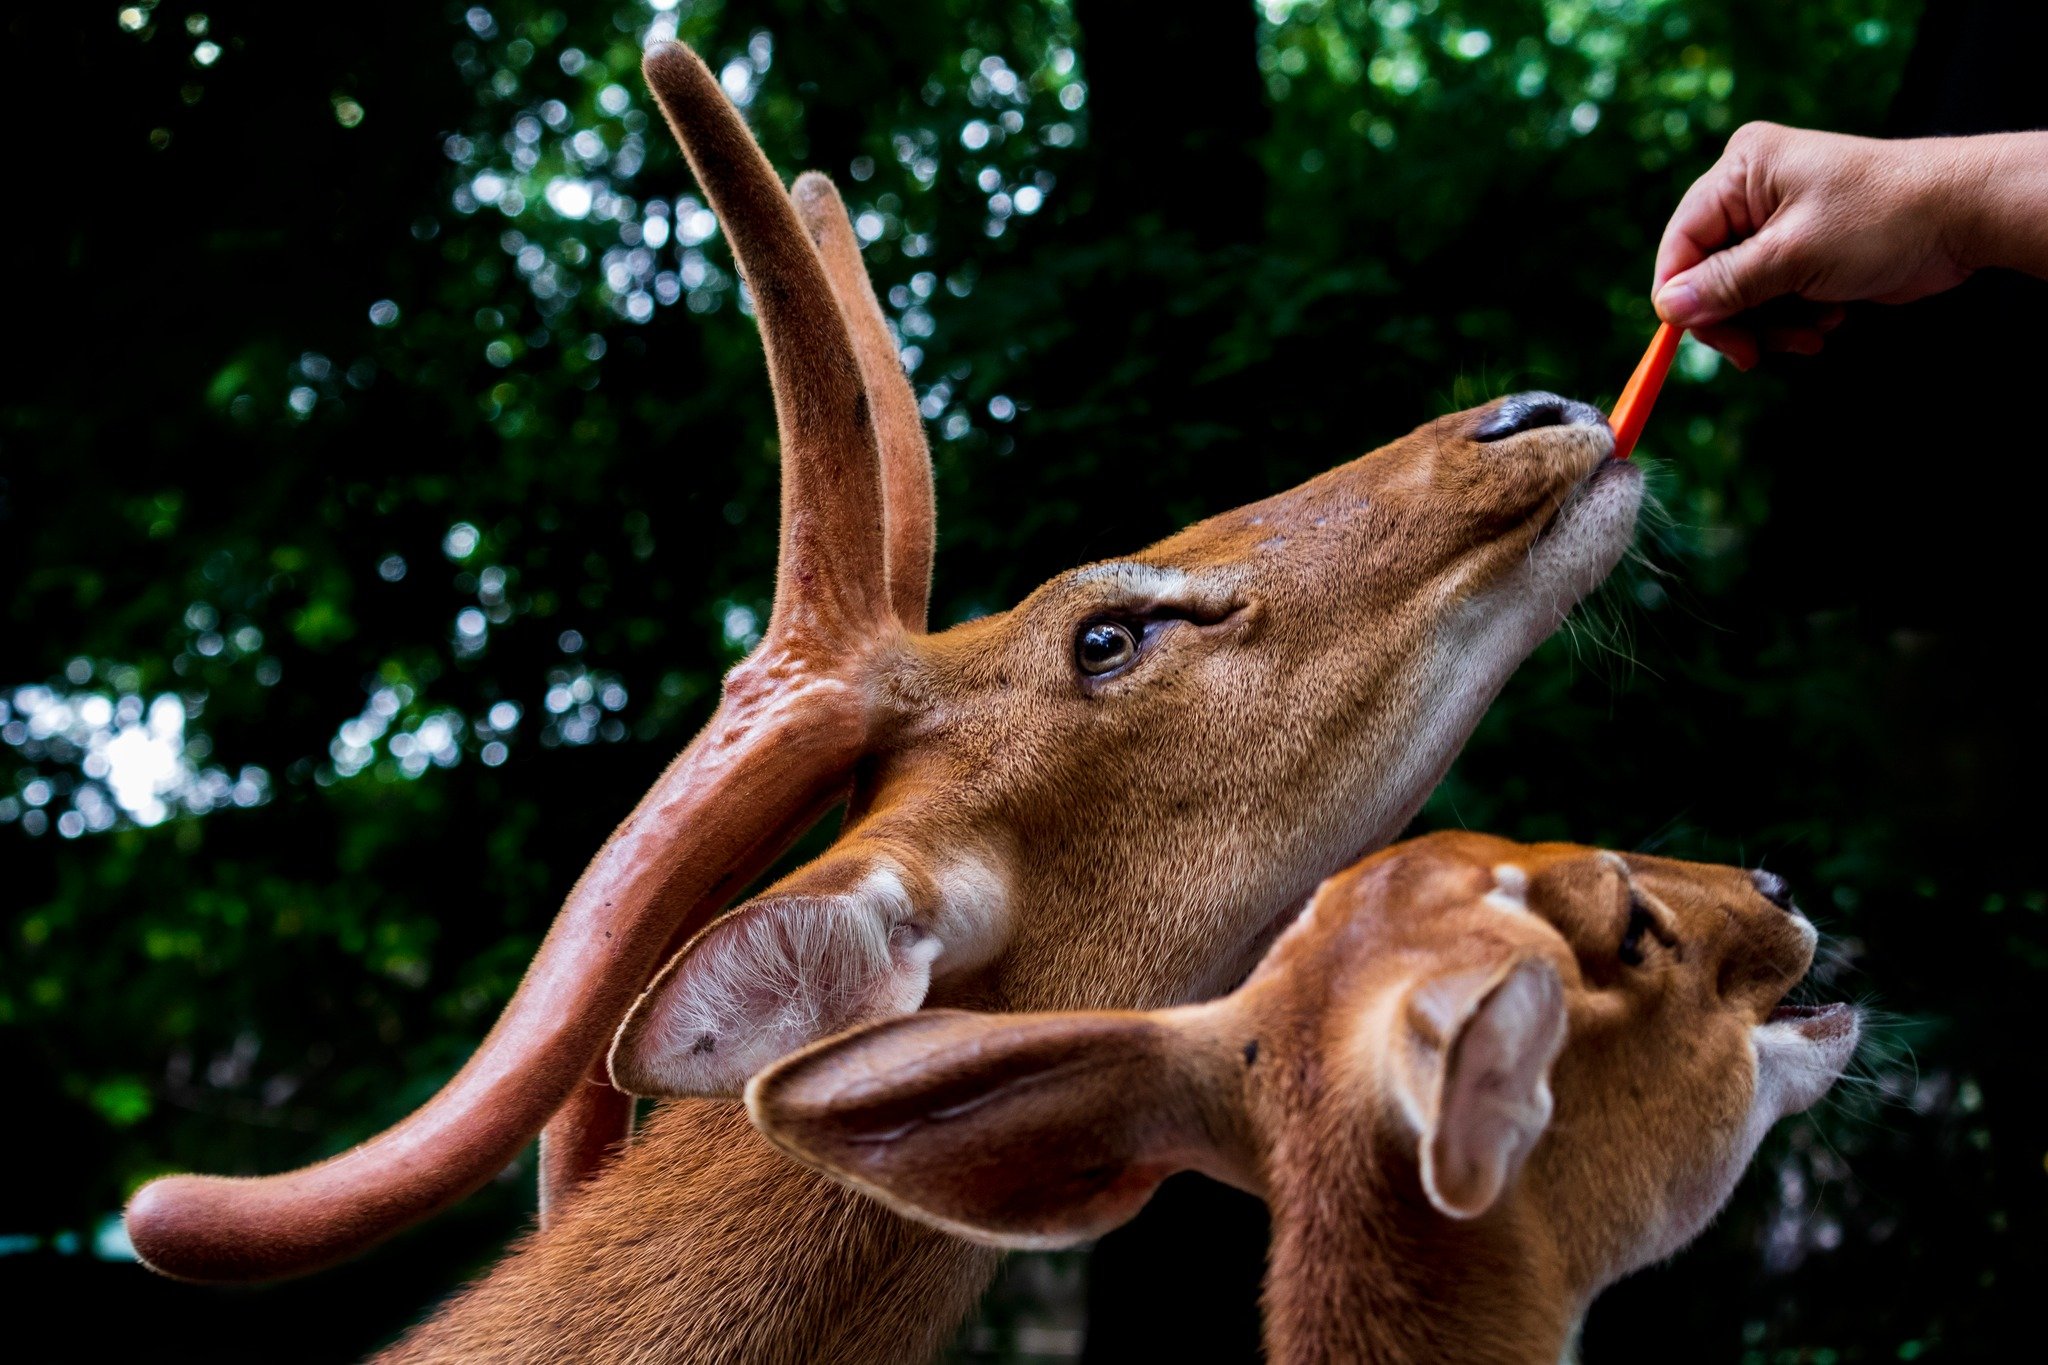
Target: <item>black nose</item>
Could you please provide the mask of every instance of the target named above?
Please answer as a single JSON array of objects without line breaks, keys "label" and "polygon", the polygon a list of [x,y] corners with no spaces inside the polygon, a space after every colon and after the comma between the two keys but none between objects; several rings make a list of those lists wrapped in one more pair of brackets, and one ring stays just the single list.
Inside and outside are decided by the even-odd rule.
[{"label": "black nose", "polygon": [[1507,397],[1474,433],[1474,439],[1481,442],[1497,441],[1519,433],[1543,427],[1573,425],[1605,425],[1605,417],[1590,405],[1565,398],[1549,392],[1535,391]]},{"label": "black nose", "polygon": [[1793,897],[1789,885],[1783,877],[1758,868],[1750,873],[1752,881],[1759,893],[1779,909],[1790,912],[1794,909]]}]

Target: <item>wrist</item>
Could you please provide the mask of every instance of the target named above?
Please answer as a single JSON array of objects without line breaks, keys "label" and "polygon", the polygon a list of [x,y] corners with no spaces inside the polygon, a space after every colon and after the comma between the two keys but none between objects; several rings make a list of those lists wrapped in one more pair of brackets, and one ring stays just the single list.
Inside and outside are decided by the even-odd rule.
[{"label": "wrist", "polygon": [[2039,275],[2048,274],[2048,133],[2014,133],[1943,139],[1951,164],[1944,179],[1953,203],[1944,217],[1945,241],[1957,265],[1966,273],[1986,268],[2016,269]]}]

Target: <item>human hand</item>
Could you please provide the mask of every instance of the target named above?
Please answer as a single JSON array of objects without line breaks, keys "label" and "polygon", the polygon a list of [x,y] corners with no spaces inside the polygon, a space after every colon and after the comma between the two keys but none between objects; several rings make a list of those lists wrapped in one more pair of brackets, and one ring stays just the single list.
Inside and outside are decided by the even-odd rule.
[{"label": "human hand", "polygon": [[[1741,370],[1753,367],[1765,349],[1813,355],[1844,315],[1840,305],[1853,300],[1904,303],[1953,287],[1974,271],[1975,197],[1989,167],[1980,166],[1994,139],[1922,139],[1891,142],[1752,122],[1736,131],[1719,161],[1686,192],[1664,234],[1655,267],[1653,295],[1659,315],[1727,355]],[[1808,303],[1756,316],[1752,311],[1789,294]]]}]

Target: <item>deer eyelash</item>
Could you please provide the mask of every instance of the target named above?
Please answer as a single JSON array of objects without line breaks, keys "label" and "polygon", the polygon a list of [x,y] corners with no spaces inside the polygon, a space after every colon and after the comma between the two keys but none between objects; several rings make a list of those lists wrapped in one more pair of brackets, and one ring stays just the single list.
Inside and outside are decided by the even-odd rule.
[{"label": "deer eyelash", "polygon": [[1631,889],[1628,920],[1616,955],[1627,966],[1641,966],[1645,960],[1642,948],[1642,939],[1646,934],[1661,946],[1670,949],[1678,947],[1676,938],[1663,928],[1659,920]]}]

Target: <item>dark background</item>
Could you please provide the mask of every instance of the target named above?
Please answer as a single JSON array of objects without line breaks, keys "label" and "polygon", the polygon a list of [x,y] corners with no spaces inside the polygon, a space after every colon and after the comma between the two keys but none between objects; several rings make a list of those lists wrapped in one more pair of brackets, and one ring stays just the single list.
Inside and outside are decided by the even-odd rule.
[{"label": "dark background", "polygon": [[[114,1214],[135,1184],[166,1169],[279,1170],[371,1134],[428,1095],[483,1033],[584,859],[701,720],[769,597],[777,470],[757,339],[635,72],[649,24],[679,31],[731,77],[776,165],[829,169],[876,231],[868,262],[917,358],[940,484],[939,624],[1007,604],[1044,576],[1295,481],[1445,410],[1524,386],[1609,401],[1655,325],[1645,296],[1656,237],[1676,197],[1745,118],[1894,134],[2042,125],[2039,6],[1894,0],[1124,4],[952,1],[311,6],[13,6],[5,20],[16,158],[4,221],[11,332],[0,413],[0,1051],[11,1063],[0,1259],[9,1358],[347,1359],[371,1348],[484,1263],[528,1214],[531,1166],[348,1269],[265,1291],[200,1290],[156,1280],[123,1257]],[[1607,1294],[1587,1324],[1587,1361],[1976,1359],[2033,1320],[2048,1191],[2033,1014],[2048,957],[2036,647],[2042,288],[1988,275],[1935,302],[1856,313],[1821,358],[1741,377],[1689,345],[1643,445],[1658,497],[1636,561],[1518,675],[1421,821],[1770,865],[1833,937],[1829,987],[1887,1012],[1856,1082],[1772,1139],[1730,1211],[1695,1248]],[[1253,1332],[1257,1208],[1184,1176],[1143,1221],[1084,1256],[1015,1258],[958,1359],[1112,1359],[1214,1359]]]}]

